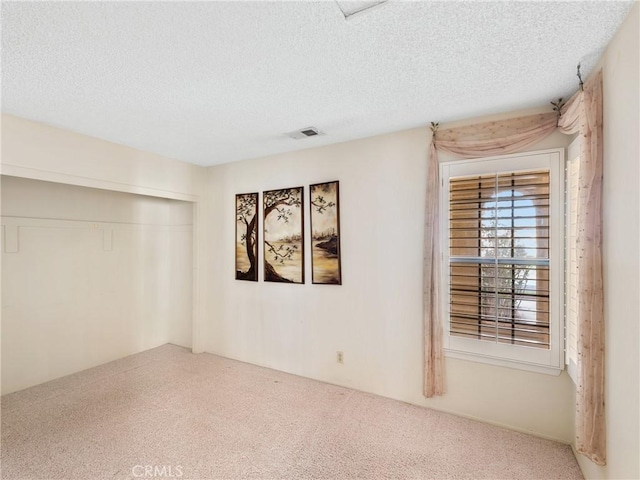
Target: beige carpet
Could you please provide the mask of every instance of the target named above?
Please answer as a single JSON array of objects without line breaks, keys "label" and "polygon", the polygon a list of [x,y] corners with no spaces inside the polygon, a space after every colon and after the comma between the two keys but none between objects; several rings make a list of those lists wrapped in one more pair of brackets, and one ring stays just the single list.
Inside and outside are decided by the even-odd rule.
[{"label": "beige carpet", "polygon": [[127,479],[144,478],[225,479],[540,479],[582,479],[580,470],[568,446],[427,409],[211,355],[193,355],[183,348],[168,345],[2,397],[2,479]]}]

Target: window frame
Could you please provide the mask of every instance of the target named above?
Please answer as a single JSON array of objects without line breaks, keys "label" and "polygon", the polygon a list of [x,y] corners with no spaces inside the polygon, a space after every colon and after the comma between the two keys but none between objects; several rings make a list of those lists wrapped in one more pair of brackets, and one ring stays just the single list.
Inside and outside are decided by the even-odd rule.
[{"label": "window frame", "polygon": [[[443,325],[444,354],[449,357],[556,375],[563,370],[565,361],[564,354],[565,347],[564,326],[565,210],[565,160],[564,149],[560,148],[491,157],[448,161],[439,164],[441,184],[440,192],[441,272],[442,301],[440,306]],[[550,349],[546,349],[486,341],[450,335],[450,300],[449,267],[450,250],[449,241],[449,178],[498,173],[529,171],[548,169],[550,174],[549,272],[550,292]]]}]

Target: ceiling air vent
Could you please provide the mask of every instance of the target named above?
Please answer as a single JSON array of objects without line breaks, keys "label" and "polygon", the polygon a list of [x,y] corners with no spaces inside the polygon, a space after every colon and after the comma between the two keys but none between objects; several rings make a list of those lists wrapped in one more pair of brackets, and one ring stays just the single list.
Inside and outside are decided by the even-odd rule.
[{"label": "ceiling air vent", "polygon": [[320,131],[315,127],[307,127],[296,131],[287,133],[286,135],[294,139],[301,139],[315,136],[324,135],[324,133]]},{"label": "ceiling air vent", "polygon": [[377,7],[387,3],[388,0],[360,1],[347,0],[347,1],[336,0],[336,4],[337,4],[345,19],[345,20],[349,20],[353,17],[358,16],[363,13],[368,12],[375,7]]}]

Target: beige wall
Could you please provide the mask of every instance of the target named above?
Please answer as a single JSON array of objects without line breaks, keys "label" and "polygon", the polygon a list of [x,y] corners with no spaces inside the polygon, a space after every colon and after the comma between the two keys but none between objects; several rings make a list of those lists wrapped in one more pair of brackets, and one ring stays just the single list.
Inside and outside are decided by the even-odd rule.
[{"label": "beige wall", "polygon": [[[2,393],[13,391],[169,342],[190,346],[198,309],[197,294],[192,285],[198,271],[192,260],[197,254],[197,204],[204,168],[9,115],[3,114],[2,119],[2,287]],[[112,250],[105,250],[105,242],[110,243]]]},{"label": "beige wall", "polygon": [[606,374],[607,466],[599,467],[582,456],[577,457],[587,479],[640,479],[640,358],[639,354],[640,336],[640,263],[639,255],[640,185],[640,163],[639,134],[640,130],[639,19],[640,5],[636,4],[608,47],[602,59],[604,92],[604,236],[606,351]]},{"label": "beige wall", "polygon": [[2,181],[2,394],[9,393],[167,343],[191,347],[192,287],[192,205],[186,202],[3,176]]},{"label": "beige wall", "polygon": [[1,173],[7,175],[139,194],[184,200],[195,200],[199,192],[201,172],[205,169],[201,167],[83,135],[67,130],[46,125],[3,113],[1,126],[2,132],[1,152],[2,156]]},{"label": "beige wall", "polygon": [[[566,374],[553,376],[453,359],[447,359],[448,395],[428,401],[422,397],[422,246],[428,129],[421,128],[339,144],[210,168],[206,217],[214,220],[204,243],[212,248],[206,260],[208,293],[206,350],[221,355],[417,404],[423,405],[569,442],[573,431],[572,383]],[[234,280],[234,194],[303,185],[307,196],[309,183],[340,180],[343,286],[254,283]],[[531,150],[566,146],[570,139],[557,133]],[[306,251],[306,278],[310,278],[310,252]],[[344,365],[336,362],[337,350],[344,352]],[[304,228],[309,239],[308,221]]]}]

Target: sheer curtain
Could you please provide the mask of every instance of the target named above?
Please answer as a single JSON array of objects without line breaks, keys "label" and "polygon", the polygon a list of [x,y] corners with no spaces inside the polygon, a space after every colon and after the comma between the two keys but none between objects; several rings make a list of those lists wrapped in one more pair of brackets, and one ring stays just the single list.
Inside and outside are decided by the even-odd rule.
[{"label": "sheer curtain", "polygon": [[602,197],[603,167],[603,143],[602,72],[600,71],[584,83],[584,90],[575,95],[563,108],[559,123],[560,130],[566,134],[579,133],[582,138],[581,146],[578,213],[578,303],[578,372],[576,402],[576,450],[601,466],[606,463],[606,443],[604,409],[605,394],[604,389],[604,309],[602,224],[603,220]]},{"label": "sheer curtain", "polygon": [[561,110],[561,116],[552,112],[441,130],[434,128],[431,145],[429,149],[424,242],[424,396],[430,397],[444,394],[446,390],[442,330],[439,301],[441,284],[440,255],[438,150],[450,152],[465,158],[472,158],[513,153],[541,140],[559,128],[561,132],[568,134],[579,132],[583,139],[582,144],[579,205],[578,211],[580,228],[578,236],[580,282],[579,293],[579,383],[577,390],[576,447],[597,464],[605,463],[604,390],[604,320],[602,266],[602,72],[593,75]]},{"label": "sheer curtain", "polygon": [[424,394],[427,398],[444,394],[446,390],[444,366],[442,320],[440,316],[439,289],[441,285],[440,273],[439,178],[438,149],[449,152],[468,158],[514,153],[536,142],[552,133],[557,127],[558,116],[555,112],[545,113],[477,124],[461,127],[434,131],[429,151],[427,181],[427,193],[424,238],[424,345],[425,361]]}]

